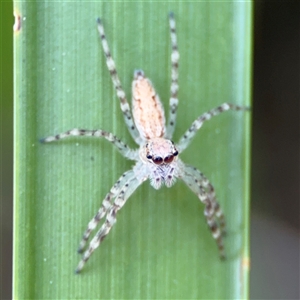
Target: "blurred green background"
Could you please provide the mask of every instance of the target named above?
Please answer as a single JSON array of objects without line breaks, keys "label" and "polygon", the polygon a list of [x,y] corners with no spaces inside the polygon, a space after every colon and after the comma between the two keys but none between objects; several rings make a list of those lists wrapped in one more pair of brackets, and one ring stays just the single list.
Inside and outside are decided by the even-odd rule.
[{"label": "blurred green background", "polygon": [[[255,4],[254,27],[253,129],[252,205],[251,246],[251,299],[299,299],[299,113],[299,52],[299,42],[300,38],[299,21],[300,10],[298,1],[280,2],[261,1]],[[13,29],[13,2],[1,2],[1,99],[0,103],[1,133],[1,176],[0,197],[1,258],[0,262],[1,268],[0,289],[1,299],[11,299],[12,221],[13,143]]]}]

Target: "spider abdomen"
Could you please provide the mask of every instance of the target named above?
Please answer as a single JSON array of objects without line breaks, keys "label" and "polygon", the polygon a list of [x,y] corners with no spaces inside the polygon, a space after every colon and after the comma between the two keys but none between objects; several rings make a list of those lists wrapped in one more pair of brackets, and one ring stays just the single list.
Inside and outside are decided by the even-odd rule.
[{"label": "spider abdomen", "polygon": [[135,122],[137,128],[141,136],[146,140],[158,137],[163,137],[165,134],[165,120],[164,109],[160,100],[150,80],[144,76],[143,71],[139,70],[135,71],[134,78],[132,85],[132,93],[133,115]]}]

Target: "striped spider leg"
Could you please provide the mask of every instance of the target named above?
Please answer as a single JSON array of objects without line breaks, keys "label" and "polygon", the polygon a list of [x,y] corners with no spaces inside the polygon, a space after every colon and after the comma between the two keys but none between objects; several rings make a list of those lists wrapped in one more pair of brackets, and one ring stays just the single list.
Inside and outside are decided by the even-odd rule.
[{"label": "striped spider leg", "polygon": [[[171,92],[168,124],[166,126],[164,108],[151,82],[145,75],[142,70],[135,70],[132,85],[132,114],[117,73],[105,35],[104,28],[100,19],[96,20],[108,69],[110,73],[127,127],[135,142],[139,145],[139,149],[131,149],[123,142],[112,134],[100,129],[96,130],[74,129],[40,140],[45,143],[52,142],[72,136],[77,136],[105,138],[113,144],[125,158],[135,161],[133,168],[123,174],[110,190],[103,201],[101,207],[89,223],[80,243],[78,250],[83,255],[76,269],[76,273],[80,272],[93,252],[100,244],[116,222],[116,215],[131,195],[145,180],[149,179],[152,186],[157,190],[164,185],[171,187],[178,177],[183,180],[205,206],[204,212],[207,223],[217,244],[221,258],[225,258],[223,242],[223,234],[225,230],[225,221],[223,213],[216,199],[214,187],[204,175],[194,167],[184,164],[179,158],[179,154],[187,147],[204,122],[219,114],[228,110],[247,110],[248,108],[225,103],[199,116],[176,144],[171,140],[175,127],[178,102],[178,68],[179,56],[174,15],[170,12],[169,21],[172,50],[171,55]],[[90,242],[85,251],[86,244],[92,232],[104,217],[105,221]]]}]

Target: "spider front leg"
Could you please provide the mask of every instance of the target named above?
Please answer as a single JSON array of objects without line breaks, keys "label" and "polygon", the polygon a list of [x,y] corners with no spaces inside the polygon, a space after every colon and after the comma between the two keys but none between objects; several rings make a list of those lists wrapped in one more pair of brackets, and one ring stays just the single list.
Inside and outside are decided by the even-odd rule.
[{"label": "spider front leg", "polygon": [[128,171],[123,174],[114,185],[104,199],[100,208],[94,217],[89,223],[85,232],[84,233],[78,249],[78,253],[82,253],[84,249],[86,243],[91,233],[96,227],[100,221],[106,214],[108,210],[112,207],[112,202],[113,200],[120,191],[123,186],[132,178],[132,174],[131,171]]},{"label": "spider front leg", "polygon": [[[85,264],[90,257],[94,251],[100,244],[109,232],[116,221],[116,215],[118,211],[122,208],[126,201],[141,183],[141,181],[136,178],[134,171],[130,170],[124,174],[114,186],[108,195],[112,195],[109,199],[105,198],[105,204],[103,203],[97,214],[94,218],[90,223],[80,244],[80,249],[82,249],[91,232],[96,226],[102,217],[106,214],[106,219],[105,221],[93,239],[92,239],[88,248],[85,252],[75,271],[76,273],[80,273]],[[115,196],[116,198],[113,204],[109,203]]]},{"label": "spider front leg", "polygon": [[216,201],[214,189],[212,185],[204,175],[200,171],[193,167],[185,165],[184,168],[181,178],[193,192],[197,195],[201,202],[205,204],[204,216],[206,217],[207,223],[218,246],[221,259],[225,259],[225,256],[223,240],[223,236],[225,233],[225,219],[222,211],[218,202]]},{"label": "spider front leg", "polygon": [[169,115],[167,127],[166,136],[167,139],[171,139],[175,128],[177,110],[178,104],[178,100],[177,96],[179,87],[178,82],[178,69],[179,55],[177,41],[176,29],[176,25],[174,15],[175,14],[171,13],[169,15],[169,21],[171,41],[172,48],[171,59],[172,66],[171,75],[171,95],[170,100]]},{"label": "spider front leg", "polygon": [[58,134],[54,136],[51,136],[41,139],[40,142],[45,143],[47,143],[60,140],[68,137],[75,136],[96,137],[100,138],[102,137],[109,141],[115,146],[116,146],[119,151],[124,157],[132,160],[136,160],[138,157],[138,152],[135,150],[131,149],[123,142],[111,133],[105,131],[100,129],[96,130],[76,129],[72,129],[62,133]]},{"label": "spider front leg", "polygon": [[194,177],[194,182],[199,184],[199,182],[201,182],[201,186],[204,188],[210,199],[210,200],[213,204],[216,216],[219,224],[220,224],[221,234],[223,236],[226,234],[225,227],[226,226],[225,219],[224,215],[221,209],[219,204],[216,199],[215,190],[213,186],[204,174],[200,172],[197,168],[193,167],[194,166],[185,165],[185,169],[187,173],[190,176]]},{"label": "spider front leg", "polygon": [[223,103],[223,104],[205,113],[200,116],[194,121],[190,127],[180,139],[177,145],[177,148],[179,152],[181,152],[186,149],[197,132],[202,126],[204,122],[210,120],[211,118],[220,114],[223,112],[230,110],[239,111],[246,111],[251,109],[249,107],[241,106],[236,105],[228,103]]}]

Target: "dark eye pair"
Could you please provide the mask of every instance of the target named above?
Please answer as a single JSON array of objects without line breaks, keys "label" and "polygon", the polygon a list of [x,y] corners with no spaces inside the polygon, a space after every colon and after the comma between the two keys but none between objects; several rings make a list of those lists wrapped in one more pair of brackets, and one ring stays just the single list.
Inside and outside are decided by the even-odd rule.
[{"label": "dark eye pair", "polygon": [[164,163],[168,164],[172,162],[174,158],[174,156],[177,156],[178,155],[178,151],[176,151],[173,155],[169,155],[164,158],[163,160],[163,158],[159,156],[153,157],[151,155],[147,155],[148,160],[149,159],[153,159],[152,160],[155,164],[159,165],[163,163]]},{"label": "dark eye pair", "polygon": [[156,164],[159,165],[163,163],[163,162],[166,163],[170,163],[172,162],[174,157],[172,156],[174,155],[170,155],[166,156],[163,160],[163,158],[159,156],[156,157],[152,157],[152,161]]}]

